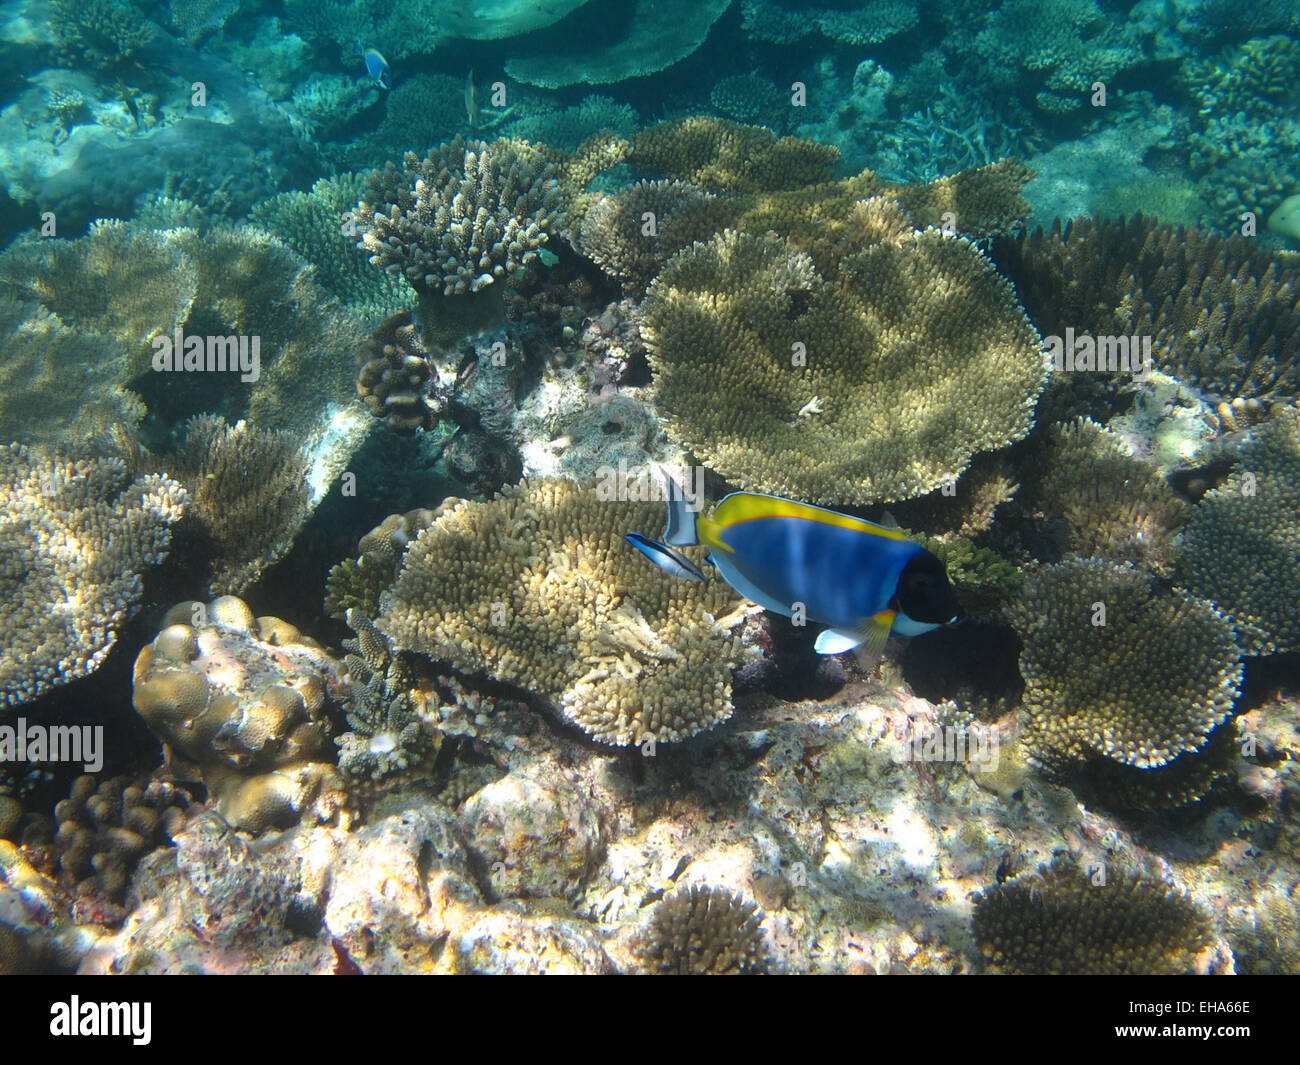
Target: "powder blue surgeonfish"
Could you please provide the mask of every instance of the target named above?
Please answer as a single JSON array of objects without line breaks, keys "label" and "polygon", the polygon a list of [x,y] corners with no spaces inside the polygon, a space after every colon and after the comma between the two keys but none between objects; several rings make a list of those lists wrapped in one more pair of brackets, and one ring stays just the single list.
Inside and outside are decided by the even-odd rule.
[{"label": "powder blue surgeonfish", "polygon": [[861,646],[866,660],[877,661],[891,632],[910,637],[960,620],[963,616],[941,560],[897,530],[838,512],[774,496],[743,492],[726,495],[709,518],[692,511],[681,488],[667,475],[669,519],[662,544],[635,532],[626,539],[671,575],[703,580],[702,572],[674,548],[702,544],[712,549],[707,559],[737,592],[767,609],[789,617],[795,615],[795,604],[802,604],[805,620],[829,626],[816,639],[815,649],[821,654],[838,654]]},{"label": "powder blue surgeonfish", "polygon": [[377,49],[367,48],[362,53],[367,72],[382,88],[387,89],[391,88],[391,82],[388,63]]}]

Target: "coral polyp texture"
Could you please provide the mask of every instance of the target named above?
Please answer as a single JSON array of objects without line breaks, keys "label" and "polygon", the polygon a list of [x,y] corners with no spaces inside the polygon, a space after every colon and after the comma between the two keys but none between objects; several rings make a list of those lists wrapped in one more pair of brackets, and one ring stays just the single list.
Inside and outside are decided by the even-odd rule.
[{"label": "coral polyp texture", "polygon": [[1158,772],[1160,767],[1180,767],[1181,760],[1205,746],[1211,733],[1230,715],[1243,671],[1232,623],[1210,602],[1178,592],[1155,592],[1148,575],[1130,565],[1076,558],[1044,569],[1027,580],[1021,597],[1006,612],[1022,641],[1020,668],[1026,683],[1022,713],[1022,741],[1033,759],[1053,772],[1094,759],[1139,771]]},{"label": "coral polyp texture", "polygon": [[483,673],[548,698],[595,740],[617,746],[684,739],[726,720],[732,714],[731,667],[747,658],[736,631],[748,611],[720,579],[701,583],[669,581],[624,541],[624,535],[662,522],[662,505],[600,499],[597,488],[554,479],[508,490],[492,502],[459,504],[432,523],[405,552],[394,588],[383,597],[378,625],[400,649],[417,651],[467,673]]},{"label": "coral polyp texture", "polygon": [[1252,655],[1300,649],[1300,411],[1278,407],[1273,418],[1255,431],[1255,437],[1241,447],[1240,466],[1223,485],[1207,493],[1193,509],[1177,574],[1190,590],[1213,600],[1235,621],[1242,643]]},{"label": "coral polyp texture", "polygon": [[732,212],[725,201],[684,181],[641,181],[599,201],[585,215],[579,232],[578,249],[613,277],[623,282],[628,293],[640,296],[673,254],[698,240],[707,240],[732,222]]},{"label": "coral polyp texture", "polygon": [[167,558],[174,523],[180,519],[187,500],[185,489],[169,478],[156,475],[133,479],[122,461],[111,458],[76,458],[55,452],[0,445],[0,614],[7,636],[0,657],[0,698],[7,707],[25,703],[47,691],[93,672],[112,648],[122,624],[136,609],[142,593],[141,572]]},{"label": "coral polyp texture", "polygon": [[434,366],[419,329],[408,312],[401,312],[386,319],[370,336],[361,349],[356,384],[358,396],[368,411],[395,432],[406,433],[432,429],[437,424],[440,412],[430,393],[430,385],[434,383]]},{"label": "coral polyp texture", "polygon": [[835,274],[827,276],[793,241],[729,231],[679,252],[652,284],[642,308],[660,410],[674,439],[737,486],[832,505],[904,499],[931,491],[960,474],[977,451],[1003,446],[1027,434],[1045,373],[1038,338],[1005,282],[973,243],[935,229],[916,231],[893,203],[872,199],[854,208],[861,234],[875,236],[846,246]]},{"label": "coral polyp texture", "polygon": [[341,778],[333,764],[326,710],[339,694],[338,663],[292,625],[273,617],[255,618],[244,601],[226,595],[207,603],[183,602],[166,612],[157,638],[140,652],[134,667],[133,704],[150,728],[167,746],[172,772],[180,779],[202,779],[220,815],[233,826],[254,833],[299,822],[335,822],[345,813],[346,801]]},{"label": "coral polyp texture", "polygon": [[1292,399],[1300,393],[1300,286],[1284,257],[1259,247],[1255,240],[1236,234],[1225,237],[1192,227],[1162,225],[1138,214],[1129,220],[1078,219],[999,244],[997,259],[1014,280],[1031,316],[1043,331],[1061,336],[1069,325],[1077,335],[1150,337],[1152,359],[1158,368],[1218,399]]},{"label": "coral polyp texture", "polygon": [[1036,975],[1080,974],[1099,975],[1175,975],[1197,972],[1198,956],[1211,945],[1207,918],[1189,897],[1161,879],[1125,870],[1107,870],[1105,876],[1091,877],[1082,870],[1065,864],[1056,864],[1038,875],[1025,874],[987,889],[976,900],[971,930],[984,957],[1000,972]]},{"label": "coral polyp texture", "polygon": [[761,926],[762,914],[755,905],[720,887],[692,885],[675,891],[658,904],[637,949],[645,972],[672,975],[733,975],[760,974],[767,971],[770,961]]},{"label": "coral polyp texture", "polygon": [[370,253],[371,263],[404,277],[418,292],[457,295],[476,292],[527,264],[563,222],[555,167],[542,150],[523,141],[501,140],[490,143],[459,138],[431,150],[423,160],[408,151],[400,168],[391,163],[369,176],[364,197],[356,209],[356,223],[362,231],[361,246]]}]

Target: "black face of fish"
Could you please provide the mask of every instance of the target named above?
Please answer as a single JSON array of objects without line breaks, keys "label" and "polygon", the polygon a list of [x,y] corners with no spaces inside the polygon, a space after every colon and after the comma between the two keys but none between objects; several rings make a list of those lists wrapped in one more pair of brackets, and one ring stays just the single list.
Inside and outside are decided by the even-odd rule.
[{"label": "black face of fish", "polygon": [[946,571],[941,561],[931,553],[925,552],[914,557],[902,571],[895,600],[899,611],[915,621],[924,624],[947,624],[960,620],[963,613],[949,582]]}]

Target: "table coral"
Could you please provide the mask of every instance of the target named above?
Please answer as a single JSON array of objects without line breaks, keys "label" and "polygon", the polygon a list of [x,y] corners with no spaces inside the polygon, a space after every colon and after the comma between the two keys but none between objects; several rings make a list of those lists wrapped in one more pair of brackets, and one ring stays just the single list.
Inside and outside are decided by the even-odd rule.
[{"label": "table coral", "polygon": [[77,459],[61,453],[0,445],[0,624],[7,637],[0,658],[0,703],[13,707],[96,670],[113,646],[121,624],[135,612],[142,590],[141,571],[167,558],[173,525],[180,517],[188,497],[179,483],[156,474],[133,480],[123,462],[114,458]]},{"label": "table coral", "polygon": [[1002,972],[1026,974],[1174,975],[1196,971],[1197,956],[1211,944],[1206,917],[1187,895],[1161,879],[1128,870],[1109,871],[1102,883],[1097,883],[1082,870],[1060,863],[1037,876],[1025,874],[987,889],[976,901],[971,929],[985,957]]},{"label": "table coral", "polygon": [[1300,649],[1300,412],[1279,406],[1273,418],[1258,429],[1255,436],[1241,448],[1241,467],[1221,486],[1211,491],[1192,509],[1178,575],[1191,591],[1213,600],[1235,621],[1242,643],[1252,655]]},{"label": "table coral", "polygon": [[1154,593],[1148,576],[1130,565],[1076,558],[1042,570],[1027,581],[1021,599],[1006,610],[1023,643],[1020,664],[1026,683],[1022,715],[1022,741],[1035,761],[1054,772],[1096,757],[1148,773],[1206,746],[1208,736],[1230,715],[1243,670],[1232,624],[1212,603],[1178,592]]},{"label": "table coral", "polygon": [[793,241],[730,231],[678,254],[652,285],[643,306],[643,327],[656,377],[657,404],[668,420],[669,435],[739,487],[833,505],[903,499],[935,489],[960,473],[976,451],[1000,447],[1027,434],[1044,373],[1038,338],[1003,279],[973,243],[932,229],[917,232],[893,204],[874,199],[856,206],[849,228],[862,235],[856,243],[845,240],[837,275],[825,276]]},{"label": "table coral", "polygon": [[702,583],[670,581],[629,548],[624,534],[657,526],[662,520],[662,504],[601,500],[597,489],[557,479],[508,490],[492,502],[459,504],[434,522],[406,551],[394,588],[383,597],[378,625],[400,648],[418,651],[467,673],[484,673],[553,700],[569,718],[595,739],[615,746],[680,740],[718,724],[732,714],[730,667],[748,656],[734,630],[749,611],[719,579]]}]

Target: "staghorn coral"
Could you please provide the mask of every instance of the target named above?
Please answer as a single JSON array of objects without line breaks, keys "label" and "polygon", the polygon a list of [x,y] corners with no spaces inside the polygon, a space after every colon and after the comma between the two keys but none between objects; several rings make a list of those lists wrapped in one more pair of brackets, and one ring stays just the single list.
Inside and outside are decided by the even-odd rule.
[{"label": "staghorn coral", "polygon": [[766,972],[770,963],[761,927],[762,915],[755,905],[719,887],[693,885],[675,891],[658,904],[636,951],[644,969],[648,973],[677,975],[719,975],[758,974]]},{"label": "staghorn coral", "polygon": [[1190,227],[1172,227],[1137,214],[1127,222],[1080,218],[1066,225],[1000,242],[994,256],[1015,282],[1030,315],[1044,332],[1062,336],[1069,325],[1079,334],[1152,337],[1152,359],[1161,370],[1220,399],[1282,399],[1300,394],[1300,289],[1281,257],[1259,248],[1255,241],[1236,235],[1223,237]]},{"label": "staghorn coral", "polygon": [[368,177],[365,195],[356,208],[356,221],[371,262],[405,278],[419,293],[440,292],[448,296],[476,292],[530,262],[562,221],[554,167],[538,149],[522,141],[500,140],[490,144],[458,138],[433,150],[422,160],[408,152],[400,169],[391,163]]},{"label": "staghorn coral", "polygon": [[513,57],[505,61],[506,72],[516,80],[551,89],[577,84],[609,84],[662,71],[690,55],[703,44],[712,26],[730,5],[730,0],[628,0],[617,23],[621,33],[615,40],[598,42],[597,36],[584,36],[577,48],[569,47],[561,51]]},{"label": "staghorn coral", "polygon": [[756,126],[747,126],[717,118],[696,116],[659,123],[642,131],[632,139],[627,161],[633,168],[658,176],[687,181],[711,193],[735,195],[793,189],[831,181],[840,152],[835,147],[789,137],[778,138],[771,130]]},{"label": "staghorn coral", "polygon": [[577,248],[607,273],[623,282],[628,293],[640,296],[673,254],[698,240],[706,240],[727,226],[733,217],[725,201],[683,181],[642,181],[603,198],[584,215]]},{"label": "staghorn coral", "polygon": [[1170,573],[1177,556],[1177,535],[1188,516],[1189,509],[1152,467],[1134,458],[1119,436],[1085,417],[1068,424],[1052,426],[1041,449],[1032,461],[1037,475],[1024,501],[1036,504],[1048,519],[1063,519],[1069,531],[1069,549],[1076,554],[1140,564],[1164,576]]},{"label": "staghorn coral", "polygon": [[1031,758],[1052,774],[1064,776],[1084,761],[1102,759],[1119,766],[1150,772],[1204,747],[1211,732],[1230,715],[1243,671],[1231,622],[1211,603],[1179,592],[1154,593],[1148,576],[1128,564],[1077,558],[1041,570],[1027,581],[1020,599],[1005,611],[1023,642],[1019,664],[1026,683],[1022,712],[1022,740]]},{"label": "staghorn coral", "polygon": [[821,276],[810,258],[783,240],[729,231],[678,254],[653,283],[643,306],[643,328],[656,377],[657,404],[674,439],[738,486],[833,505],[903,499],[935,489],[961,472],[976,451],[1000,447],[1026,434],[1044,375],[1038,340],[1007,286],[972,242],[933,230],[915,232],[894,206],[875,200],[857,206],[851,226],[884,239],[847,245],[836,276]]},{"label": "staghorn coral", "polygon": [[157,460],[162,469],[188,489],[192,505],[188,517],[213,551],[209,589],[213,596],[243,592],[287,552],[314,508],[309,478],[314,460],[289,433],[260,430],[241,420],[231,427],[220,416],[197,416],[188,423],[180,451]]},{"label": "staghorn coral", "polygon": [[1170,975],[1194,972],[1199,954],[1210,946],[1209,922],[1190,897],[1165,881],[1137,871],[1109,871],[1104,883],[1096,883],[1081,869],[1059,862],[1038,875],[1023,875],[988,888],[976,898],[971,930],[984,957],[1000,971],[1021,974]]},{"label": "staghorn coral", "polygon": [[1276,408],[1274,416],[1241,448],[1241,465],[1225,484],[1207,493],[1192,509],[1177,576],[1194,593],[1213,600],[1234,620],[1242,643],[1250,654],[1300,650],[1300,412],[1290,408]]},{"label": "staghorn coral", "polygon": [[599,489],[554,479],[507,490],[492,502],[459,504],[436,520],[406,551],[394,588],[383,597],[378,626],[397,646],[449,662],[463,673],[483,673],[547,697],[595,740],[617,746],[641,743],[648,735],[662,742],[684,739],[724,721],[732,712],[730,666],[746,657],[734,629],[748,611],[722,582],[668,582],[624,543],[624,535],[662,521],[662,505],[602,499]]},{"label": "staghorn coral", "polygon": [[171,771],[179,777],[202,779],[221,817],[233,827],[255,833],[289,826],[301,820],[333,823],[346,813],[342,782],[329,758],[327,707],[339,692],[338,663],[291,625],[275,617],[254,618],[244,601],[227,596],[208,603],[182,602],[165,613],[159,635],[139,653],[134,666],[133,704],[150,728],[167,746]]},{"label": "staghorn coral", "polygon": [[152,850],[167,845],[184,824],[193,802],[189,793],[169,782],[121,776],[100,780],[87,773],[74,779],[67,797],[54,806],[54,818],[57,825],[53,840],[62,875],[70,880],[79,896],[96,894],[118,904],[123,903],[132,872],[139,860]]},{"label": "staghorn coral", "polygon": [[121,624],[134,613],[142,591],[140,571],[167,558],[173,524],[180,518],[188,496],[181,486],[169,478],[154,475],[132,480],[123,461],[111,458],[78,459],[56,452],[3,445],[0,449],[0,620],[6,639],[0,658],[0,701],[6,706],[18,705],[96,670],[115,643]]},{"label": "staghorn coral", "polygon": [[370,267],[365,254],[356,246],[357,231],[350,215],[365,187],[365,174],[345,173],[316,181],[309,192],[284,192],[256,204],[249,214],[253,222],[276,236],[316,268],[315,279],[355,313],[367,319],[383,319],[404,309],[410,302],[409,292],[399,279]]}]

